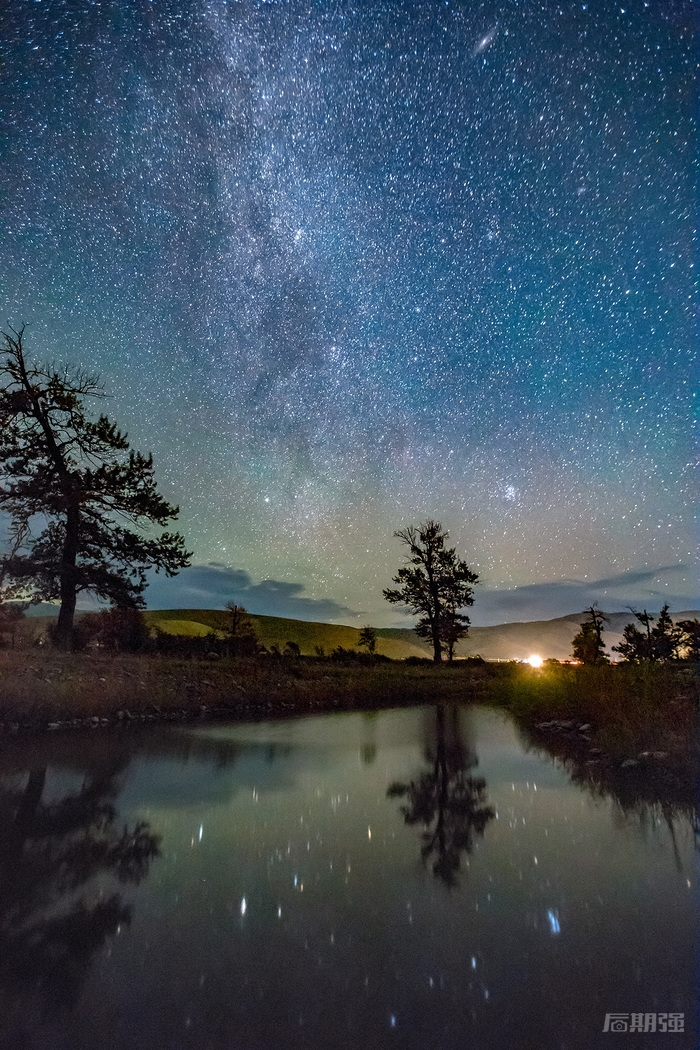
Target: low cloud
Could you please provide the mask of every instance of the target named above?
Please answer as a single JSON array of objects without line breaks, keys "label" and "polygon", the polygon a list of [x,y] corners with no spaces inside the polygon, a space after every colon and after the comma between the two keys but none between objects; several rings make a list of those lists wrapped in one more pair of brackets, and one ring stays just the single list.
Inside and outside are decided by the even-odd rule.
[{"label": "low cloud", "polygon": [[634,570],[595,580],[565,580],[517,587],[511,590],[495,591],[476,589],[474,613],[471,617],[474,624],[483,626],[505,622],[550,619],[581,611],[596,601],[605,612],[626,611],[629,606],[644,606],[655,612],[667,601],[672,611],[684,611],[698,607],[698,597],[691,588],[693,573],[683,564],[650,569]]},{"label": "low cloud", "polygon": [[315,599],[304,596],[304,584],[267,579],[255,584],[247,572],[214,562],[204,565],[194,565],[183,570],[174,579],[153,574],[145,596],[149,609],[223,609],[229,601],[242,605],[253,614],[278,616],[309,621],[331,621],[340,619],[357,618],[358,613],[330,599]]}]

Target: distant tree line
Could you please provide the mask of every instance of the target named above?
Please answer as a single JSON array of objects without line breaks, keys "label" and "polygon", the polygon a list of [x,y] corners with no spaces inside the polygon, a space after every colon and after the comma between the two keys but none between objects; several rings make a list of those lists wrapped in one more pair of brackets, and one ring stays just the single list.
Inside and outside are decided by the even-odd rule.
[{"label": "distant tree line", "polygon": [[[666,602],[656,618],[644,609],[641,613],[629,608],[636,620],[624,626],[622,643],[612,647],[612,651],[620,654],[624,663],[664,663],[670,661],[698,662],[700,658],[700,623],[698,619],[673,622]],[[580,629],[572,641],[572,657],[585,665],[601,665],[609,662],[602,636],[605,623],[610,623],[609,619],[594,605],[585,611],[586,619],[579,624]]]}]

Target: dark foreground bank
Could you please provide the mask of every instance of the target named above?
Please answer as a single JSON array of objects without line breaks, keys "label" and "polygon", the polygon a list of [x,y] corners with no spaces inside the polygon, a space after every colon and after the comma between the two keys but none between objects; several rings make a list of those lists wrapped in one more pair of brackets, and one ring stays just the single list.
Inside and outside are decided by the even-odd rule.
[{"label": "dark foreground bank", "polygon": [[583,761],[599,762],[601,753],[616,762],[696,764],[698,752],[698,676],[694,666],[681,664],[573,667],[551,664],[538,671],[522,665],[462,661],[435,667],[430,664],[381,661],[258,657],[216,660],[127,655],[65,654],[50,650],[11,651],[0,651],[0,738],[28,732],[55,731],[210,718],[235,720],[300,715],[325,711],[379,710],[385,708],[458,701],[486,703],[509,710],[518,724],[537,740],[563,743],[568,753],[576,751]]},{"label": "dark foreground bank", "polygon": [[375,709],[445,700],[484,699],[500,669],[495,665],[462,663],[435,669],[429,664],[412,664],[365,659],[343,663],[329,659],[256,657],[213,660],[150,656],[71,654],[37,650],[0,652],[0,722],[3,732],[84,725],[181,719],[205,715],[244,719],[322,711]]}]

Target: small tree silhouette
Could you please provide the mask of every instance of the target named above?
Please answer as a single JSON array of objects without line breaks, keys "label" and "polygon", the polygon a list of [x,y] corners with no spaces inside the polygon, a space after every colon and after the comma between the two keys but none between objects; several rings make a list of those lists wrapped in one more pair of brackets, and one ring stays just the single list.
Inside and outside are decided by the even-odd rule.
[{"label": "small tree silhouette", "polygon": [[226,628],[229,653],[233,656],[247,656],[254,655],[258,652],[259,644],[255,630],[246,610],[243,606],[232,602],[225,605],[228,615]]},{"label": "small tree silhouette", "polygon": [[683,629],[674,624],[669,614],[669,607],[667,603],[662,608],[655,624],[655,617],[645,610],[640,613],[631,608],[630,610],[645,630],[641,632],[634,623],[627,624],[623,631],[623,641],[617,646],[613,646],[613,651],[620,653],[624,660],[631,663],[650,662],[664,662],[678,657],[683,648]]},{"label": "small tree silhouette", "polygon": [[605,646],[602,640],[603,624],[610,622],[608,617],[598,609],[595,603],[583,612],[589,618],[580,623],[580,631],[574,638],[572,642],[572,656],[586,665],[598,665],[610,662],[605,650]]},{"label": "small tree silhouette", "polygon": [[369,655],[374,655],[376,649],[377,639],[376,630],[370,626],[364,626],[359,635],[358,646],[366,648]]}]

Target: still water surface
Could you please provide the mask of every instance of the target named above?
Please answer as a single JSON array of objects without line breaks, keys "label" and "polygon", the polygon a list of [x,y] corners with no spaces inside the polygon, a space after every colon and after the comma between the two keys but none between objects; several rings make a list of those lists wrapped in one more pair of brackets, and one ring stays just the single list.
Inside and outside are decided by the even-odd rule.
[{"label": "still water surface", "polygon": [[[549,756],[527,749],[507,717],[485,709],[444,707],[252,724],[88,735],[4,744],[0,756],[0,1046],[13,1050],[353,1048],[463,1049],[694,1047],[696,875],[691,821],[668,804],[621,805],[609,792],[578,787]],[[684,1013],[685,1033],[603,1034],[605,1013]]]}]

